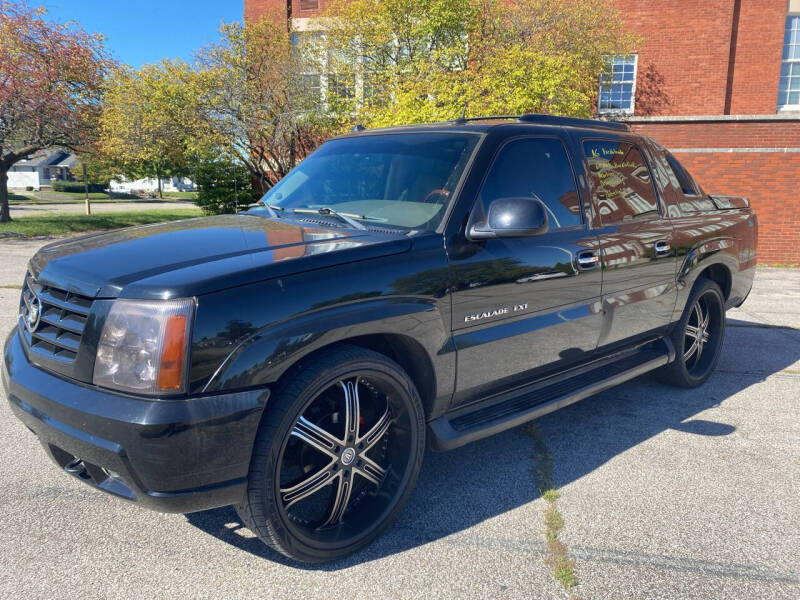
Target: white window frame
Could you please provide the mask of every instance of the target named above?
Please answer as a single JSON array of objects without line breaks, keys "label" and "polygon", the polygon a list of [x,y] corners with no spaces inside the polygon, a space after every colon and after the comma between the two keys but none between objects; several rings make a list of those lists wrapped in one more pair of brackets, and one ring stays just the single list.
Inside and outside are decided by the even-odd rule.
[{"label": "white window frame", "polygon": [[[782,51],[781,72],[785,65],[794,65],[793,70],[800,70],[800,57],[796,58],[783,58],[783,54],[786,50],[787,42],[785,35],[782,47]],[[800,99],[798,99],[798,103],[792,104],[780,104],[780,84],[779,82],[779,92],[777,108],[778,112],[787,111],[800,111]],[[796,18],[800,22],[800,13],[790,12],[785,19],[788,26],[789,19]],[[800,31],[797,32],[795,44],[800,43]],[[791,75],[789,81],[796,76]],[[791,92],[787,89],[787,94]],[[791,44],[791,40],[789,40],[789,44]]]},{"label": "white window frame", "polygon": [[631,97],[630,106],[626,108],[601,108],[601,99],[604,85],[614,85],[613,74],[610,74],[612,80],[608,83],[604,83],[601,78],[598,84],[598,95],[597,110],[598,114],[625,114],[630,115],[634,113],[635,109],[636,87],[636,83],[638,72],[638,54],[628,54],[630,55],[612,56],[606,57],[610,66],[614,59],[625,58],[631,57],[633,60],[633,78],[631,90]]}]

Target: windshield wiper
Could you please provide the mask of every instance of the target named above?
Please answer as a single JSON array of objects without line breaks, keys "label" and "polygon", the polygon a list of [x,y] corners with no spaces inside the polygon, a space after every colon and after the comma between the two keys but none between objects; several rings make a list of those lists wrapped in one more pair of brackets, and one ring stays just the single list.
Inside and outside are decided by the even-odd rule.
[{"label": "windshield wiper", "polygon": [[281,218],[277,211],[283,212],[285,209],[282,207],[274,205],[267,203],[262,200],[258,200],[258,204],[265,207],[269,213],[270,217],[279,219]]},{"label": "windshield wiper", "polygon": [[299,208],[293,209],[292,213],[307,214],[316,214],[333,216],[344,222],[355,229],[364,230],[368,228],[361,223],[357,222],[354,218],[366,219],[366,216],[347,213],[340,213],[328,207],[323,207],[316,209],[309,209]]}]

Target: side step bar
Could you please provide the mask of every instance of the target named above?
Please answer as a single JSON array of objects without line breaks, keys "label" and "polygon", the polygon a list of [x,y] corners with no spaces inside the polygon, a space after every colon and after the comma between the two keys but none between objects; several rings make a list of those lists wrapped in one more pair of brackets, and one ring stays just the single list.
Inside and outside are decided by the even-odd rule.
[{"label": "side step bar", "polygon": [[579,368],[571,377],[569,373],[552,377],[519,391],[513,395],[505,394],[498,400],[483,401],[461,409],[457,409],[429,422],[428,427],[429,444],[433,449],[443,451],[453,449],[482,438],[487,437],[537,418],[574,403],[674,361],[675,351],[669,338],[662,339],[614,361],[601,361],[588,370]]}]

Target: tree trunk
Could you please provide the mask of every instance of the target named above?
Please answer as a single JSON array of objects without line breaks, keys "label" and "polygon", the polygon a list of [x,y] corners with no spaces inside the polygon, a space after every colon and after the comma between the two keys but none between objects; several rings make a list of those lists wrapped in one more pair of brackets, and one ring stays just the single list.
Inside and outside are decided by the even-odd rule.
[{"label": "tree trunk", "polygon": [[7,183],[8,179],[6,166],[0,165],[0,223],[8,222],[11,221],[9,204],[9,200]]},{"label": "tree trunk", "polygon": [[160,200],[164,198],[163,197],[161,175],[160,167],[157,167],[158,190]]}]

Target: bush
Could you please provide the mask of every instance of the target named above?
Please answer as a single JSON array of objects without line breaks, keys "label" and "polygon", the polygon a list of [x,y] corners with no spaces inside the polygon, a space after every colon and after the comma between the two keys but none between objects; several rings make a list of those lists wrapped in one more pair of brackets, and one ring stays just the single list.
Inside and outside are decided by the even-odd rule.
[{"label": "bush", "polygon": [[[56,192],[81,193],[85,191],[85,187],[82,182],[60,181],[52,181],[52,190]],[[89,192],[104,192],[107,185],[96,183],[89,183]]]},{"label": "bush", "polygon": [[252,177],[246,168],[231,161],[223,159],[201,161],[195,165],[193,177],[199,189],[195,203],[207,214],[218,214],[233,213],[240,209],[248,207],[257,200],[259,196],[252,188]]},{"label": "bush", "polygon": [[30,186],[26,186],[25,189],[27,191],[34,191],[34,187],[29,185]]}]

